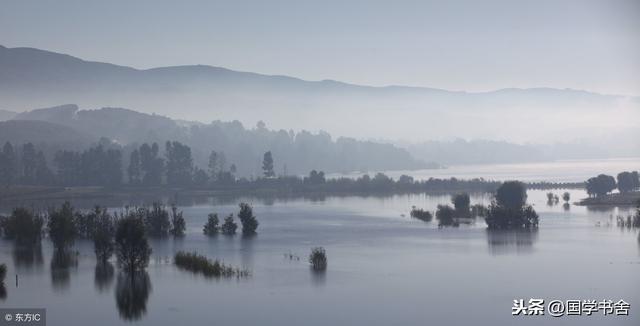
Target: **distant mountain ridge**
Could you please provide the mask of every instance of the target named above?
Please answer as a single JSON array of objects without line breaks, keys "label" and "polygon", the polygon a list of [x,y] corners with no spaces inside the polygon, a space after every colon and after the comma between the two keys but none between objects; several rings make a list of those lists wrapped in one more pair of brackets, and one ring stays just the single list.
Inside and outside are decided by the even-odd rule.
[{"label": "distant mountain ridge", "polygon": [[[73,102],[83,108],[108,107],[130,107],[145,113],[155,113],[177,119],[205,122],[216,120],[239,120],[251,126],[261,119],[278,129],[326,130],[335,135],[344,135],[362,138],[379,137],[391,139],[425,140],[452,137],[492,139],[504,138],[507,133],[513,141],[546,140],[556,134],[565,134],[566,122],[579,114],[582,118],[572,122],[575,138],[589,135],[589,129],[599,127],[601,114],[614,114],[622,116],[620,128],[631,128],[633,119],[640,118],[640,98],[614,95],[604,95],[580,90],[543,88],[521,89],[503,89],[490,92],[473,93],[432,88],[398,86],[376,87],[355,85],[331,80],[307,81],[293,77],[242,72],[218,67],[198,65],[154,68],[142,70],[105,63],[87,61],[68,55],[31,48],[8,48],[0,46],[0,107],[10,110],[19,111]],[[501,129],[491,125],[498,119],[501,123]],[[527,125],[517,125],[525,118]]]}]

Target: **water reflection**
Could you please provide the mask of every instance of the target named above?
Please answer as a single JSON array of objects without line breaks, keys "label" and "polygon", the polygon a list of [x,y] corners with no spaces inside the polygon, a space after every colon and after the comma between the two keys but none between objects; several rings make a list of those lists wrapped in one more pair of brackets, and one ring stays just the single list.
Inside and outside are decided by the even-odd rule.
[{"label": "water reflection", "polygon": [[103,263],[99,261],[96,265],[94,275],[94,281],[95,287],[99,292],[103,292],[109,289],[114,281],[115,271],[114,266],[109,262]]},{"label": "water reflection", "polygon": [[568,203],[564,203],[563,206],[564,211],[569,211],[570,209],[570,204]]},{"label": "water reflection", "polygon": [[0,283],[0,300],[4,301],[6,299],[7,295],[7,291],[4,283]]},{"label": "water reflection", "polygon": [[325,270],[317,270],[311,267],[310,268],[311,280],[313,285],[320,287],[325,285],[327,276],[327,272],[325,268]]},{"label": "water reflection", "polygon": [[30,270],[41,269],[43,262],[42,248],[40,243],[28,245],[20,244],[14,244],[12,254],[14,265],[18,270]]},{"label": "water reflection", "polygon": [[613,213],[616,207],[612,206],[607,206],[601,205],[591,206],[587,205],[586,207],[587,211],[595,213]]},{"label": "water reflection", "polygon": [[495,255],[513,253],[521,254],[522,253],[529,253],[533,252],[533,245],[537,240],[538,234],[536,229],[528,230],[497,230],[487,229],[486,231],[487,235],[488,247],[491,254]]},{"label": "water reflection", "polygon": [[132,321],[141,319],[146,313],[146,306],[151,289],[151,283],[147,271],[142,272],[137,272],[132,274],[120,273],[117,278],[116,290],[115,292],[117,308],[120,316],[123,320]]},{"label": "water reflection", "polygon": [[54,290],[65,290],[69,287],[72,269],[77,269],[78,262],[77,261],[77,252],[71,252],[67,250],[61,250],[55,249],[50,264],[51,277],[52,285]]},{"label": "water reflection", "polygon": [[256,234],[242,234],[241,237],[241,250],[240,248],[241,255],[241,259],[243,266],[253,266],[254,256],[254,244],[258,235]]}]

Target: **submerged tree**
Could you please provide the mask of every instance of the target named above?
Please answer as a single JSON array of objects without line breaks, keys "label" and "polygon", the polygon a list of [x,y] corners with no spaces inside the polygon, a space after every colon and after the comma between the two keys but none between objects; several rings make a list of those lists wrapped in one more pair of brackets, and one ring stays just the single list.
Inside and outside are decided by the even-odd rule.
[{"label": "submerged tree", "polygon": [[182,211],[178,211],[176,206],[174,203],[171,208],[171,217],[172,227],[170,232],[173,236],[177,237],[181,237],[184,236],[186,228],[186,223]]},{"label": "submerged tree", "polygon": [[139,208],[140,212],[144,215],[146,230],[147,234],[152,237],[162,237],[167,236],[170,230],[171,226],[171,222],[169,216],[169,212],[167,211],[165,206],[158,202],[153,202],[151,209],[145,208]]},{"label": "submerged tree", "polygon": [[454,206],[456,216],[461,217],[469,217],[470,213],[470,198],[468,194],[466,193],[459,193],[461,194],[457,194],[452,197],[451,201]]},{"label": "submerged tree", "polygon": [[459,224],[455,219],[456,213],[455,209],[448,205],[437,205],[436,218],[439,222],[438,227],[448,226],[458,226]]},{"label": "submerged tree", "polygon": [[207,222],[204,226],[203,229],[203,233],[208,236],[212,236],[217,234],[219,231],[219,222],[218,215],[214,213],[209,213]]},{"label": "submerged tree", "polygon": [[253,214],[252,208],[249,204],[245,203],[239,203],[240,211],[238,215],[242,225],[242,233],[245,235],[251,235],[256,233],[256,230],[259,224],[256,218]]},{"label": "submerged tree", "polygon": [[120,219],[117,223],[115,236],[116,250],[118,265],[128,273],[133,273],[144,270],[148,264],[151,251],[145,232],[145,226],[143,220],[134,214]]},{"label": "submerged tree", "polygon": [[429,222],[431,221],[433,217],[431,213],[431,212],[422,209],[415,206],[412,206],[412,210],[410,212],[410,216],[414,218],[416,218],[425,222]]},{"label": "submerged tree", "polygon": [[95,227],[92,238],[94,245],[94,251],[99,262],[106,264],[109,259],[113,254],[115,245],[114,241],[115,229],[114,220],[111,215],[108,214],[105,208],[96,207],[94,212],[96,217],[95,222]]},{"label": "submerged tree", "polygon": [[15,240],[18,244],[31,245],[38,243],[41,239],[44,220],[42,216],[26,208],[18,207],[13,210],[11,215],[7,218],[2,220],[2,225],[3,233],[6,238]]},{"label": "submerged tree", "polygon": [[326,270],[328,263],[328,262],[325,249],[322,247],[314,247],[316,248],[312,248],[311,253],[309,257],[309,261],[313,270],[320,271]]},{"label": "submerged tree", "polygon": [[47,227],[48,227],[49,236],[57,250],[64,251],[73,245],[77,232],[76,225],[74,219],[74,210],[70,203],[71,202],[65,202],[59,210],[53,209],[49,212]]},{"label": "submerged tree", "polygon": [[526,205],[526,188],[523,183],[516,181],[508,181],[499,187],[496,193],[495,200],[489,207],[485,220],[489,229],[526,229],[537,228],[539,217],[531,205]]},{"label": "submerged tree", "polygon": [[237,225],[234,221],[234,218],[232,213],[225,218],[224,222],[221,227],[221,233],[227,235],[234,235],[238,226]]}]

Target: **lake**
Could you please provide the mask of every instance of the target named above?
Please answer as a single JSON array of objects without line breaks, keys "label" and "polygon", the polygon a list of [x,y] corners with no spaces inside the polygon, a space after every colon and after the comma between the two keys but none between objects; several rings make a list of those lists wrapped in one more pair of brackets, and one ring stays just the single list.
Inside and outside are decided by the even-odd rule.
[{"label": "lake", "polygon": [[[553,182],[583,182],[589,178],[602,173],[614,176],[623,171],[640,171],[640,158],[620,158],[614,159],[568,160],[545,162],[504,164],[465,165],[455,165],[442,169],[429,169],[413,171],[389,171],[384,173],[396,179],[403,174],[407,174],[418,180],[424,180],[430,178],[446,178],[455,177],[461,179],[483,178],[487,180],[505,181],[510,180],[519,180],[525,182],[538,182],[542,181]],[[347,174],[329,174],[328,177],[359,177],[364,173],[349,173]],[[374,172],[368,172],[373,177]]]},{"label": "lake", "polygon": [[[229,201],[211,198],[181,206],[187,222],[187,235],[182,239],[151,240],[153,251],[146,278],[134,289],[126,289],[127,282],[114,271],[97,270],[92,243],[78,240],[75,247],[79,252],[77,263],[65,269],[52,259],[52,248],[48,239],[43,240],[41,250],[27,253],[15,250],[12,242],[0,241],[0,262],[7,263],[6,298],[0,301],[0,307],[47,308],[48,325],[112,325],[133,323],[143,325],[464,325],[479,323],[483,325],[640,325],[640,248],[637,231],[617,228],[614,216],[632,214],[632,208],[590,208],[579,206],[547,205],[545,191],[529,191],[529,200],[542,218],[537,232],[489,232],[481,218],[475,224],[439,229],[436,221],[427,223],[408,217],[412,205],[431,210],[449,201],[451,197],[442,195],[401,195],[385,197],[328,197],[316,200],[302,198],[282,200],[274,199],[240,198]],[[550,316],[512,316],[513,299],[531,299],[555,300],[624,300],[631,304],[630,316],[567,316],[555,318]],[[237,211],[237,202],[250,202],[260,223],[257,236],[252,238],[218,236],[208,239],[201,232],[208,213],[216,212],[221,216]],[[244,279],[211,279],[176,268],[172,263],[173,254],[179,250],[194,251],[252,271],[251,277]],[[324,273],[312,272],[307,261],[311,247],[324,246],[328,257],[328,270]],[[487,194],[472,194],[472,203],[488,204],[492,198]],[[583,190],[569,190],[573,202],[587,195]],[[19,284],[15,285],[15,274],[19,274]],[[539,178],[549,177],[545,171]],[[553,191],[561,196],[563,190]]]}]

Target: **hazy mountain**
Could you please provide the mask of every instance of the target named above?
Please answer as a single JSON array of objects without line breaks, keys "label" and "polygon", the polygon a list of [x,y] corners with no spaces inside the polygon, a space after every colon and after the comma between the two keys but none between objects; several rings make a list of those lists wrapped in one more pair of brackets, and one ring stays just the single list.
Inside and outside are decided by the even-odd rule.
[{"label": "hazy mountain", "polygon": [[73,144],[77,150],[79,145],[86,146],[105,137],[124,146],[126,167],[129,152],[136,146],[144,142],[158,142],[162,148],[167,140],[176,140],[191,146],[194,162],[202,168],[206,168],[208,156],[212,150],[225,153],[227,165],[235,164],[240,175],[257,175],[261,173],[262,154],[267,151],[272,151],[277,173],[305,174],[314,169],[330,172],[346,172],[358,170],[373,170],[414,169],[432,166],[413,158],[406,150],[390,145],[341,137],[334,139],[326,132],[314,134],[304,131],[269,130],[263,123],[252,129],[247,129],[238,121],[228,122],[214,121],[208,124],[173,119],[120,108],[105,108],[94,110],[80,110],[77,105],[69,104],[50,108],[38,109],[18,114],[13,121],[3,122],[0,142],[9,141],[19,144],[26,141],[46,144],[50,147],[60,148],[71,140],[83,141],[83,144]]},{"label": "hazy mountain", "polygon": [[30,142],[39,145],[47,144],[53,146],[67,148],[73,148],[84,147],[97,140],[97,138],[69,127],[44,121],[12,120],[0,122],[0,143],[10,142],[18,145]]},{"label": "hazy mountain", "polygon": [[16,112],[4,110],[0,109],[0,121],[5,121],[11,119],[17,114]]},{"label": "hazy mountain", "polygon": [[325,130],[334,135],[345,135],[365,138],[374,137],[420,141],[458,137],[469,139],[506,139],[510,142],[550,142],[559,140],[590,139],[625,129],[640,137],[636,124],[640,117],[640,102],[639,98],[598,94],[579,90],[539,88],[531,89],[506,89],[481,93],[458,92],[429,88],[394,86],[384,87],[368,87],[332,81],[307,81],[285,76],[269,76],[208,66],[180,66],[142,70],[104,63],[85,61],[71,56],[29,48],[0,48],[0,106],[17,111],[66,103],[75,103],[84,108],[109,106],[134,108],[146,113],[156,113],[177,119],[205,122],[216,120],[238,120],[251,126],[261,119],[276,129]]}]

